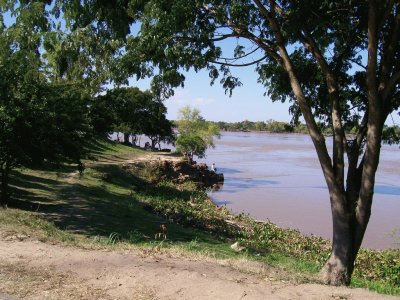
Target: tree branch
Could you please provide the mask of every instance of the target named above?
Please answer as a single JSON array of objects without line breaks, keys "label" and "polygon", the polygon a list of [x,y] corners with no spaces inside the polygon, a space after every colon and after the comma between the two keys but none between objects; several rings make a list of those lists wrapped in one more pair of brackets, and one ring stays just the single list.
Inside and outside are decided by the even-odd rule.
[{"label": "tree branch", "polygon": [[237,64],[227,63],[215,61],[211,61],[211,63],[213,63],[223,65],[235,67],[244,67],[256,64],[262,61],[268,57],[270,55],[266,55],[262,57],[261,58],[256,60],[252,62],[241,64]]},{"label": "tree branch", "polygon": [[380,101],[376,83],[378,44],[377,4],[376,0],[370,0],[368,11],[368,57],[367,76],[366,80],[367,86],[368,105],[367,140],[366,148],[363,159],[361,184],[358,202],[356,208],[355,214],[354,235],[354,251],[358,251],[360,246],[370,217],[375,180],[375,176],[379,161],[379,157],[381,144],[381,137],[384,120],[383,115],[383,103]]},{"label": "tree branch", "polygon": [[258,0],[254,0],[255,3],[262,15],[268,20],[270,19],[270,14],[269,12],[263,4]]},{"label": "tree branch", "polygon": [[[393,64],[394,57],[396,50],[396,45],[398,42],[398,37],[400,29],[400,13],[398,12],[396,14],[392,31],[388,38],[385,42],[383,48],[383,55],[382,53],[383,60],[381,68],[381,76],[378,91],[385,93],[386,88],[389,78],[390,74]],[[387,98],[383,96],[383,101],[385,102]],[[400,5],[396,6],[400,9]],[[384,22],[384,20],[381,21]]]},{"label": "tree branch", "polygon": [[247,53],[246,54],[239,57],[231,58],[225,58],[221,57],[220,59],[230,61],[236,61],[240,59],[244,58],[254,53],[261,48],[259,47],[257,47],[257,48]]},{"label": "tree branch", "polygon": [[387,100],[386,100],[393,91],[395,87],[400,81],[400,70],[398,70],[387,82],[385,88],[382,93],[382,97],[385,101],[389,101]]},{"label": "tree branch", "polygon": [[367,132],[368,114],[368,112],[367,111],[364,115],[363,119],[361,122],[360,127],[359,127],[357,132],[356,139],[355,140],[359,148],[359,150],[365,137]]},{"label": "tree branch", "polygon": [[215,42],[220,41],[233,37],[239,37],[236,33],[232,33],[230,34],[226,34],[216,38],[210,39],[210,41]]},{"label": "tree branch", "polygon": [[333,151],[333,166],[337,183],[343,191],[344,189],[344,145],[345,135],[342,126],[340,109],[339,98],[339,90],[336,77],[331,69],[322,53],[311,34],[305,29],[303,29],[304,35],[300,34],[303,43],[306,49],[311,53],[323,72],[326,81],[331,102],[332,112],[331,111],[334,138]]},{"label": "tree branch", "polygon": [[272,58],[279,64],[282,64],[282,61],[281,56],[280,56],[269,46],[260,38],[255,36],[249,32],[247,32],[248,36],[246,37],[254,42],[261,48]]},{"label": "tree branch", "polygon": [[348,60],[357,65],[365,70],[367,69],[367,67],[357,61],[353,59],[350,59]]},{"label": "tree branch", "polygon": [[276,44],[279,50],[283,65],[289,77],[290,84],[299,106],[306,122],[309,132],[315,148],[326,180],[329,188],[335,188],[334,184],[335,180],[330,158],[326,146],[324,137],[319,130],[311,109],[308,104],[300,83],[293,67],[291,60],[287,51],[283,37],[275,17],[274,1],[270,0],[271,12],[269,12],[259,0],[253,0],[259,9],[261,14],[264,16],[269,23],[276,39]]},{"label": "tree branch", "polygon": [[[245,38],[253,42],[259,46],[261,48],[273,59],[278,63],[281,64],[282,62],[280,56],[273,50],[271,46],[267,45],[263,40],[246,30],[237,27],[232,21],[227,18],[226,17],[226,22],[233,32],[235,32],[231,34],[235,37],[240,37]],[[212,8],[206,5],[201,6],[207,11],[215,15],[219,13],[216,11]]]}]

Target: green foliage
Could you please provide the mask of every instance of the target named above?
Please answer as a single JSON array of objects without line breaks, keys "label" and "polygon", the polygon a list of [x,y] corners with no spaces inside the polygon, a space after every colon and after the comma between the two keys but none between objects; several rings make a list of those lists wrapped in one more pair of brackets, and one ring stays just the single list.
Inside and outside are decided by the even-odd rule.
[{"label": "green foliage", "polygon": [[199,136],[195,134],[187,133],[180,133],[176,141],[177,151],[185,155],[188,159],[190,161],[192,160],[194,155],[200,158],[204,158],[207,147],[208,149],[206,142]]},{"label": "green foliage", "polygon": [[[98,96],[91,101],[90,110],[90,117],[95,131],[98,135],[105,136],[113,132],[120,132],[124,133],[125,138],[129,138],[131,135],[144,134],[152,140],[152,148],[161,142],[173,143],[175,139],[172,128],[172,123],[166,119],[166,107],[162,102],[154,98],[152,94],[148,91],[143,92],[136,88],[117,88],[109,91],[104,95]],[[130,143],[127,139],[124,143]]]},{"label": "green foliage", "polygon": [[[295,125],[285,122],[281,122],[270,119],[265,122],[261,121],[254,122],[246,120],[244,121],[231,123],[225,122],[215,122],[213,123],[221,129],[219,130],[232,131],[264,131],[274,133],[296,133],[307,134],[308,132],[307,126],[304,124],[299,122]],[[325,126],[323,123],[319,124],[321,132],[328,135],[332,133],[331,128]]]},{"label": "green foliage", "polygon": [[368,280],[387,282],[395,286],[400,286],[400,262],[399,251],[394,250],[376,251],[373,252],[365,249],[362,249],[359,254],[356,262],[355,275],[361,278]]},{"label": "green foliage", "polygon": [[120,236],[121,235],[115,232],[113,232],[109,235],[108,240],[108,244],[113,245],[114,245],[119,242],[121,238]]},{"label": "green foliage", "polygon": [[190,161],[192,161],[194,156],[201,158],[205,156],[206,149],[214,146],[213,139],[214,135],[219,137],[219,130],[217,126],[211,123],[206,122],[202,117],[199,110],[195,108],[193,109],[188,106],[184,106],[179,112],[179,116],[176,122],[178,131],[179,133],[176,142],[176,150],[181,153]]},{"label": "green foliage", "polygon": [[400,142],[400,127],[395,125],[393,126],[389,126],[391,127],[385,126],[385,127],[383,131],[383,134],[382,138],[384,142],[390,145],[395,144],[399,144]]},{"label": "green foliage", "polygon": [[0,201],[1,205],[7,205],[8,199],[8,183],[10,171],[17,165],[41,165],[44,161],[58,164],[64,161],[79,162],[84,153],[83,145],[90,131],[89,121],[87,117],[87,99],[82,88],[77,84],[62,82],[50,82],[43,71],[44,63],[40,55],[39,49],[41,45],[43,31],[47,29],[47,25],[43,23],[45,19],[43,15],[43,4],[33,3],[18,11],[16,18],[17,22],[0,33],[0,73],[2,77],[0,84],[0,121],[2,125],[0,129],[0,158],[1,180],[2,185]]}]

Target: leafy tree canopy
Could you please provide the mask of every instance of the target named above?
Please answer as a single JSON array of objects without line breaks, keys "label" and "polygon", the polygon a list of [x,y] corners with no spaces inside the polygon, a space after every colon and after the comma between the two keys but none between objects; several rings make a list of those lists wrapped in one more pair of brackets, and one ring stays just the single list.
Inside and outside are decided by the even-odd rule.
[{"label": "leafy tree canopy", "polygon": [[87,116],[87,97],[81,86],[77,82],[54,80],[45,70],[48,62],[42,56],[44,35],[48,32],[50,26],[45,8],[45,3],[39,2],[27,3],[23,2],[18,7],[14,7],[14,2],[7,2],[8,6],[1,3],[1,14],[8,8],[15,18],[15,22],[6,27],[3,23],[0,27],[0,124],[0,159],[1,185],[0,204],[6,206],[8,201],[8,183],[11,170],[20,165],[39,165],[45,162],[49,162],[58,164],[65,161],[79,163],[84,153],[84,144],[90,132],[90,126]]},{"label": "leafy tree canopy", "polygon": [[190,106],[186,106],[180,109],[177,124],[177,128],[179,133],[176,141],[177,151],[182,152],[189,161],[192,161],[194,156],[201,158],[205,157],[206,150],[210,147],[214,147],[213,139],[214,135],[219,137],[219,129],[217,125],[206,122],[200,114],[199,110],[195,108],[192,109]]},{"label": "leafy tree canopy", "polygon": [[107,91],[105,95],[100,95],[93,99],[90,105],[90,115],[93,126],[96,133],[102,135],[107,135],[114,132],[120,132],[124,133],[126,144],[131,135],[135,135],[144,134],[152,140],[152,148],[161,142],[173,143],[174,139],[172,124],[166,117],[167,110],[164,104],[158,99],[156,99],[150,91],[142,91],[136,88],[117,88]]}]

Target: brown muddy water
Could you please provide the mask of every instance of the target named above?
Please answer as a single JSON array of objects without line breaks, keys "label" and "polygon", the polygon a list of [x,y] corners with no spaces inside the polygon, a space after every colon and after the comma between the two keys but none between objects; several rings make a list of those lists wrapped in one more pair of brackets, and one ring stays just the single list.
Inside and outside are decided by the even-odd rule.
[{"label": "brown muddy water", "polygon": [[[224,132],[220,139],[215,141],[216,147],[207,151],[207,158],[198,161],[205,162],[210,166],[214,162],[219,172],[224,173],[225,181],[222,187],[217,191],[210,192],[211,199],[218,205],[225,205],[234,213],[247,213],[259,220],[269,220],[282,227],[298,229],[305,234],[314,234],[330,239],[332,234],[332,223],[328,192],[316,154],[310,139],[307,135],[229,132]],[[363,247],[378,249],[395,248],[400,250],[400,150],[398,145],[392,146],[385,145],[382,147],[380,164],[376,177],[376,184],[371,218],[364,238]]]}]

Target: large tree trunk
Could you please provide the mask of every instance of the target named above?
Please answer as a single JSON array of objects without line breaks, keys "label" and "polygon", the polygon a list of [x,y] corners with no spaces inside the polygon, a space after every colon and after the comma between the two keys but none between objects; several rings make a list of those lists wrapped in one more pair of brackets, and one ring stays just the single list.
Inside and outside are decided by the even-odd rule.
[{"label": "large tree trunk", "polygon": [[132,134],[132,144],[135,145],[136,145],[137,140],[137,136],[134,134]]},{"label": "large tree trunk", "polygon": [[332,251],[329,258],[326,263],[321,272],[322,278],[324,283],[332,285],[347,285],[350,283],[351,277],[354,267],[353,242],[351,213],[347,204],[348,199],[346,198],[346,194],[337,189],[333,188],[330,192],[333,228],[332,245]]},{"label": "large tree trunk", "polygon": [[124,144],[128,144],[126,145],[130,144],[129,139],[130,137],[130,133],[124,133]]},{"label": "large tree trunk", "polygon": [[151,143],[152,141],[151,145],[151,149],[154,150],[156,145],[157,138],[151,138]]},{"label": "large tree trunk", "polygon": [[9,176],[10,166],[8,162],[6,162],[1,170],[1,189],[0,202],[0,206],[4,208],[7,208],[9,200],[8,187]]}]

